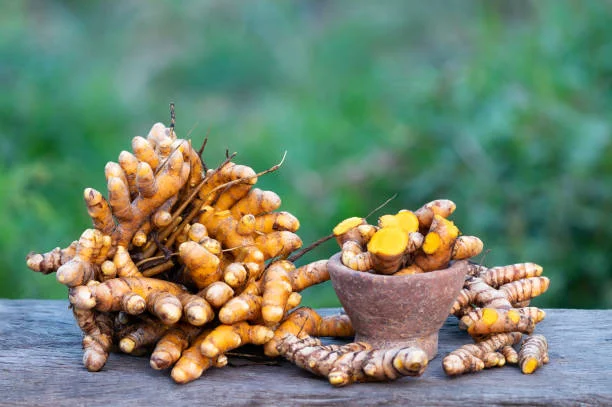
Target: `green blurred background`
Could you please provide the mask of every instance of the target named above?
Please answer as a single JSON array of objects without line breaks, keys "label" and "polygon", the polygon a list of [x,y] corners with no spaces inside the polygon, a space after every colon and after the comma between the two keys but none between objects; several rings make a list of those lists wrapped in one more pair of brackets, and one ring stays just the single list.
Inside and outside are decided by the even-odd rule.
[{"label": "green blurred background", "polygon": [[[0,298],[65,298],[67,292],[53,278],[28,271],[23,260],[29,250],[45,251],[72,242],[89,223],[81,194],[86,185],[105,190],[104,165],[130,146],[132,136],[146,135],[153,122],[168,122],[168,103],[176,102],[178,136],[189,134],[197,146],[209,130],[210,136],[205,158],[210,167],[223,160],[225,148],[239,153],[236,160],[260,171],[278,162],[286,149],[288,156],[281,170],[260,179],[261,188],[274,189],[283,199],[283,208],[301,218],[301,236],[307,244],[329,233],[334,224],[349,216],[363,216],[395,192],[399,195],[382,212],[417,208],[431,199],[446,197],[458,203],[453,219],[463,232],[481,237],[488,252],[483,263],[493,266],[528,261],[540,263],[552,281],[550,291],[534,302],[546,307],[612,308],[612,151],[610,114],[612,110],[612,2],[595,0],[481,1],[178,1],[44,1],[2,1],[0,24]],[[307,290],[305,303],[316,306],[337,305],[330,283]],[[330,241],[302,260],[325,258],[339,249]]]}]

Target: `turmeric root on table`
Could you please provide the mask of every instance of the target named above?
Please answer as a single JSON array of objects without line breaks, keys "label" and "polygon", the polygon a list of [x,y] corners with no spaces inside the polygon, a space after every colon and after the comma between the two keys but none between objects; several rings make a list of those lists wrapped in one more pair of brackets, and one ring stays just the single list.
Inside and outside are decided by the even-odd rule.
[{"label": "turmeric root on table", "polygon": [[393,380],[401,376],[417,376],[423,373],[428,363],[427,355],[420,348],[372,349],[368,343],[351,343],[344,345],[322,345],[320,340],[308,336],[302,339],[290,334],[282,337],[277,346],[277,352],[297,365],[319,375],[327,377],[330,383],[335,386],[344,386],[356,382],[379,381]]}]

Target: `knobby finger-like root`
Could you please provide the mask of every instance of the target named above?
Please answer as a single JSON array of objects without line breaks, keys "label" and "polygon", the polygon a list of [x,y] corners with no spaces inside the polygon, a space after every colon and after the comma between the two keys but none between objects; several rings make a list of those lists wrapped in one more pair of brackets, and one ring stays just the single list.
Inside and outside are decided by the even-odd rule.
[{"label": "knobby finger-like root", "polygon": [[444,218],[448,218],[452,214],[456,208],[455,203],[449,200],[445,199],[438,199],[425,204],[414,212],[419,221],[419,224],[422,229],[429,229],[434,219],[435,215],[440,216]]},{"label": "knobby finger-like root", "polygon": [[57,247],[49,252],[41,254],[33,252],[29,253],[26,257],[26,264],[31,270],[45,274],[49,274],[57,271],[58,268],[69,261],[75,256],[78,243],[78,241],[74,241],[67,247],[63,249]]},{"label": "knobby finger-like root", "polygon": [[406,251],[408,243],[408,234],[398,227],[386,227],[378,230],[372,237],[368,243],[367,248],[372,255],[373,269],[382,274],[393,274],[399,269],[403,260],[403,256]]},{"label": "knobby finger-like root", "polygon": [[467,344],[452,352],[443,359],[443,368],[446,374],[453,375],[479,371],[487,367],[500,366],[506,363],[505,356],[497,351],[506,347],[510,347],[520,341],[522,336],[521,332],[512,332],[493,335],[484,341],[474,344]]},{"label": "knobby finger-like root", "polygon": [[478,277],[482,278],[485,283],[495,288],[498,288],[503,285],[509,283],[529,277],[536,277],[541,275],[543,270],[542,267],[534,263],[516,263],[518,264],[489,268],[481,268],[479,271]]},{"label": "knobby finger-like root", "polygon": [[364,272],[373,269],[374,263],[372,253],[365,251],[357,241],[349,240],[343,244],[342,249],[341,260],[344,265],[354,270]]},{"label": "knobby finger-like root", "polygon": [[279,355],[277,347],[282,338],[289,334],[302,338],[309,336],[349,337],[354,335],[354,331],[351,322],[347,315],[338,315],[322,317],[313,309],[305,307],[301,307],[291,312],[275,330],[273,338],[264,345],[264,351],[267,356],[275,357]]},{"label": "knobby finger-like root", "polygon": [[129,331],[120,338],[119,345],[121,351],[125,353],[134,353],[139,350],[153,345],[158,341],[167,330],[168,326],[161,324],[156,321],[149,319],[145,319],[138,323],[130,326]]},{"label": "knobby finger-like root", "polygon": [[446,268],[452,256],[452,250],[454,243],[458,236],[459,230],[452,222],[439,215],[434,215],[434,219],[421,247],[422,252],[417,253],[414,260],[415,264],[425,271],[431,271]]},{"label": "knobby finger-like root", "polygon": [[518,309],[505,309],[483,308],[472,311],[464,315],[460,320],[459,327],[467,331],[471,336],[486,335],[494,333],[515,332],[531,333],[534,329],[536,324],[545,319],[545,312],[535,307],[527,307]]},{"label": "knobby finger-like root", "polygon": [[83,358],[83,365],[90,371],[98,371],[102,369],[106,362],[112,345],[113,329],[113,321],[111,316],[107,313],[101,313],[91,310],[85,310],[73,308],[73,314],[78,325],[84,333],[83,342],[82,342],[84,351]]},{"label": "knobby finger-like root", "polygon": [[111,247],[111,237],[102,233],[96,229],[86,229],[81,236],[77,244],[75,256],[69,261],[60,266],[57,270],[56,277],[59,282],[70,287],[81,285],[96,279],[96,276],[100,274],[100,266],[106,259]]},{"label": "knobby finger-like root", "polygon": [[213,358],[241,346],[245,344],[252,344],[261,345],[269,341],[273,335],[273,331],[264,326],[258,325],[250,325],[245,322],[241,322],[231,325],[220,325],[213,329],[200,345],[200,352],[206,357]]},{"label": "knobby finger-like root", "polygon": [[327,269],[328,260],[319,260],[300,267],[290,272],[289,275],[293,292],[300,292],[306,288],[321,283],[330,279],[328,268]]},{"label": "knobby finger-like root", "polygon": [[531,374],[545,363],[548,363],[549,358],[548,353],[548,346],[546,338],[542,335],[533,335],[527,337],[522,344],[518,356],[518,362],[522,372],[525,374]]},{"label": "knobby finger-like root", "polygon": [[451,309],[451,313],[456,316],[460,317],[470,310],[472,305],[485,308],[508,309],[513,308],[505,293],[493,288],[484,282],[481,278],[473,277],[467,278],[463,288]]},{"label": "knobby finger-like root", "polygon": [[166,331],[157,343],[150,357],[150,363],[151,367],[157,370],[165,369],[171,367],[181,356],[183,352],[202,330],[201,328],[193,326],[189,324],[178,324]]},{"label": "knobby finger-like root", "polygon": [[272,325],[280,322],[284,315],[287,302],[292,291],[292,286],[289,273],[294,270],[295,266],[290,261],[282,260],[273,263],[268,267],[263,277],[263,295],[261,313],[265,324]]},{"label": "knobby finger-like root", "polygon": [[401,376],[417,376],[423,373],[428,363],[428,358],[424,351],[418,348],[379,349],[373,350],[369,344],[360,342],[343,345],[322,345],[320,341],[309,336],[301,339],[289,334],[281,339],[277,346],[278,352],[296,365],[321,376],[327,377],[330,383],[335,386],[344,386],[356,382],[378,381],[393,380]]},{"label": "knobby finger-like root", "polygon": [[227,363],[227,358],[223,355],[218,355],[214,357],[205,357],[200,351],[201,345],[210,332],[208,329],[199,334],[194,343],[182,352],[182,355],[175,364],[171,372],[171,376],[175,382],[181,384],[190,382],[198,378],[207,370],[214,366],[220,367]]}]

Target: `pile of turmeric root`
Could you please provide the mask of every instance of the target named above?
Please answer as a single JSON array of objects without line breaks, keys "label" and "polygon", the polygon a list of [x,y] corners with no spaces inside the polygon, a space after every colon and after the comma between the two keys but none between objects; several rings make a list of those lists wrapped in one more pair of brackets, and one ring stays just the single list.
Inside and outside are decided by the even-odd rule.
[{"label": "pile of turmeric root", "polygon": [[[476,343],[466,345],[446,356],[443,361],[444,371],[449,375],[457,375],[507,364],[519,364],[523,373],[529,374],[548,361],[548,349],[546,339],[541,335],[531,335],[536,325],[544,319],[545,312],[535,307],[529,307],[530,300],[546,291],[550,282],[548,278],[541,276],[543,268],[533,262],[490,268],[471,263],[464,285],[450,312],[460,319],[460,328],[466,330]],[[434,271],[449,267],[452,261],[469,259],[481,253],[484,244],[478,237],[462,235],[456,225],[447,218],[456,210],[456,205],[450,200],[441,199],[430,202],[413,212],[405,209],[395,214],[387,214],[379,217],[377,226],[368,224],[365,219],[356,217],[345,219],[332,230],[341,249],[341,262],[352,270],[396,276],[401,276]],[[522,341],[519,353],[512,347]],[[523,333],[528,334],[527,338],[522,342]]]},{"label": "pile of turmeric root", "polygon": [[[201,157],[205,144],[197,151],[188,140],[177,138],[173,121],[169,127],[157,122],[146,137],[134,137],[131,152],[121,151],[117,161],[106,164],[107,196],[91,187],[84,190],[84,200],[93,225],[69,246],[44,253],[29,253],[26,259],[29,269],[46,274],[55,272],[57,280],[68,287],[72,312],[83,334],[83,363],[89,371],[101,371],[112,351],[149,356],[152,369],[171,369],[171,377],[179,384],[197,379],[209,368],[225,366],[233,350],[246,344],[262,345],[267,357],[283,356],[302,367],[327,378],[336,387],[363,381],[391,380],[401,376],[419,376],[429,363],[422,349],[373,349],[369,344],[323,345],[317,337],[350,337],[355,334],[346,314],[323,317],[310,308],[300,307],[302,290],[330,279],[325,259],[296,268],[294,261],[303,241],[296,234],[301,222],[289,212],[280,211],[281,199],[276,193],[256,188],[257,178],[276,169],[278,165],[259,173],[247,166],[235,163],[231,154],[216,168],[208,169]],[[519,332],[531,332],[544,313],[528,306],[529,299],[545,290],[549,280],[539,276],[541,269],[505,275],[475,265],[451,313],[461,318],[461,324],[479,343],[463,347],[444,358],[444,371],[453,375],[517,360],[528,374],[547,360],[545,338],[536,335],[527,339],[517,357],[507,348],[521,340]],[[406,211],[380,217],[378,226],[368,225],[364,218],[349,218],[332,231],[342,249],[342,262],[355,270],[401,275],[431,271],[446,267],[454,259],[465,259],[480,253],[483,244],[477,237],[463,236],[448,218],[456,206],[449,200],[437,200],[414,212]]]},{"label": "pile of turmeric root", "polygon": [[[132,152],[122,151],[117,162],[109,162],[105,168],[108,196],[91,188],[84,189],[84,199],[94,227],[85,230],[78,240],[63,249],[57,248],[45,254],[30,253],[26,259],[29,269],[47,274],[55,271],[57,280],[69,288],[69,298],[76,321],[83,332],[84,366],[92,372],[103,368],[112,349],[132,354],[151,353],[150,362],[154,369],[172,368],[171,375],[176,382],[183,383],[196,379],[208,368],[226,365],[228,352],[245,344],[268,345],[288,312],[300,304],[300,290],[329,279],[326,259],[298,268],[286,258],[303,244],[295,233],[299,227],[299,219],[287,212],[279,211],[281,200],[276,193],[255,188],[258,174],[250,167],[234,163],[230,155],[217,169],[208,169],[189,141],[177,138],[173,126],[154,125],[146,138],[136,136],[132,141]],[[313,335],[349,336],[354,333],[346,316],[320,318],[319,332],[309,331]]]}]

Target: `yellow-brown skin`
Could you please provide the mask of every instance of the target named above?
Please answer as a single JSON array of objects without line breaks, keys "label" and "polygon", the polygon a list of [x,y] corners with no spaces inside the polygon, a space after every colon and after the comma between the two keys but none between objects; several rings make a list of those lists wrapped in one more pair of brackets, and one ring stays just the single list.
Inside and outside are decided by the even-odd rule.
[{"label": "yellow-brown skin", "polygon": [[485,268],[479,271],[478,276],[483,279],[486,283],[495,288],[498,288],[503,285],[512,282],[525,278],[540,276],[543,270],[542,267],[534,263],[518,263],[516,264],[490,268],[489,269]]},{"label": "yellow-brown skin", "polygon": [[281,339],[287,334],[291,334],[301,338],[308,336],[320,336],[343,337],[355,335],[349,318],[345,315],[335,315],[322,318],[317,312],[310,308],[304,307],[300,307],[290,313],[276,329],[273,337],[269,342],[264,345],[264,351],[267,356],[275,357],[279,355],[277,347]]},{"label": "yellow-brown skin", "polygon": [[471,336],[486,335],[495,333],[516,332],[531,333],[537,323],[541,322],[545,317],[545,312],[535,307],[516,308],[508,309],[482,308],[471,311],[464,315],[460,320],[459,327],[466,330]]},{"label": "yellow-brown skin", "polygon": [[280,212],[276,212],[260,215],[255,217],[255,224],[254,226],[255,230],[261,233],[270,233],[276,231],[283,231],[296,232],[300,226],[299,220],[289,212],[282,211]]},{"label": "yellow-brown skin", "polygon": [[122,352],[127,353],[132,353],[137,350],[150,346],[156,343],[168,329],[168,326],[159,323],[148,319],[133,325],[131,325],[128,332],[122,336],[119,342],[119,346]]},{"label": "yellow-brown skin", "polygon": [[167,293],[175,296],[184,292],[183,288],[176,284],[163,280],[141,277],[143,278],[118,278],[109,280],[102,283],[75,287],[70,290],[69,298],[74,307],[80,309],[90,309],[95,308],[100,311],[108,312],[125,310],[125,298],[129,296],[136,296],[141,298],[144,302],[151,303],[149,297],[154,294],[159,293]]},{"label": "yellow-brown skin", "polygon": [[451,314],[460,317],[472,310],[472,305],[487,308],[509,309],[513,307],[504,293],[491,287],[480,278],[474,277],[469,277],[464,284],[464,287],[451,307]]},{"label": "yellow-brown skin", "polygon": [[294,270],[290,271],[289,276],[293,292],[299,292],[311,286],[321,283],[330,279],[328,268],[327,269],[328,259],[323,260],[319,260],[300,267]]},{"label": "yellow-brown skin", "polygon": [[427,203],[420,208],[414,212],[419,221],[420,227],[422,229],[429,229],[436,215],[440,216],[444,218],[448,218],[455,210],[456,206],[452,201],[445,199],[439,199]]},{"label": "yellow-brown skin", "polygon": [[425,237],[424,241],[421,248],[422,251],[416,254],[414,261],[419,267],[425,271],[430,271],[447,268],[451,258],[453,245],[459,234],[458,228],[450,221],[441,216],[436,214],[429,230]]},{"label": "yellow-brown skin", "polygon": [[200,377],[207,370],[214,366],[214,359],[204,356],[200,351],[201,344],[210,332],[210,330],[206,330],[199,334],[193,343],[183,351],[180,357],[174,366],[171,372],[171,376],[176,383],[183,384],[195,380]]},{"label": "yellow-brown skin", "polygon": [[521,341],[522,334],[518,332],[512,332],[510,333],[502,333],[494,335],[483,341],[475,344],[467,344],[453,351],[443,359],[443,368],[446,374],[451,375],[457,375],[465,373],[480,371],[486,367],[490,367],[502,365],[506,362],[503,355],[499,354],[497,351],[505,347],[513,345]]},{"label": "yellow-brown skin", "polygon": [[113,262],[116,268],[117,274],[120,277],[141,277],[143,276],[131,258],[129,253],[127,249],[122,246],[118,246],[116,250],[115,255],[113,258]]},{"label": "yellow-brown skin", "polygon": [[470,258],[476,256],[482,252],[483,248],[483,243],[478,237],[472,236],[459,236],[455,241],[452,251],[451,258],[455,260],[462,260]]},{"label": "yellow-brown skin", "polygon": [[229,285],[224,282],[219,281],[211,284],[197,294],[202,297],[214,308],[220,308],[228,301],[234,296],[234,291]]},{"label": "yellow-brown skin", "polygon": [[253,294],[249,292],[244,292],[239,295],[229,300],[220,310],[218,316],[221,322],[228,325],[243,321],[251,320],[256,320],[260,318],[263,298],[259,295]]},{"label": "yellow-brown skin", "polygon": [[200,345],[200,352],[206,357],[213,358],[243,345],[248,344],[262,345],[270,340],[273,335],[273,331],[264,326],[258,325],[250,325],[245,322],[240,322],[232,325],[220,325],[213,329]]},{"label": "yellow-brown skin", "polygon": [[512,304],[517,304],[529,300],[542,294],[549,288],[550,280],[546,277],[538,276],[540,277],[530,277],[502,285],[499,289]]},{"label": "yellow-brown skin", "polygon": [[196,242],[188,241],[183,243],[179,247],[179,255],[189,271],[189,275],[199,289],[203,289],[222,278],[222,271],[220,267],[220,261],[218,257]]},{"label": "yellow-brown skin", "polygon": [[298,235],[288,231],[277,231],[257,236],[255,240],[255,244],[261,251],[267,260],[278,256],[286,256],[298,249],[302,246],[302,241]]},{"label": "yellow-brown skin", "polygon": [[518,362],[518,352],[515,350],[513,346],[509,345],[501,348],[500,352],[504,357],[506,361],[507,364],[517,364]]},{"label": "yellow-brown skin", "polygon": [[[153,213],[171,197],[177,194],[187,181],[190,171],[190,163],[184,161],[183,151],[178,148],[167,158],[164,166],[151,178],[152,170],[149,164],[141,161],[136,168],[135,183],[138,194],[132,201],[129,187],[121,177],[110,177],[107,182],[109,196],[108,201],[113,211],[113,215],[118,223],[114,230],[113,239],[119,245],[126,247],[132,239],[134,235],[150,215]],[[129,180],[129,175],[125,177]]]},{"label": "yellow-brown skin", "polygon": [[73,241],[69,246],[63,249],[58,247],[46,253],[41,254],[33,252],[29,253],[26,257],[26,264],[31,270],[45,274],[49,274],[56,271],[60,266],[68,262],[75,256],[78,243],[78,241]]},{"label": "yellow-brown skin", "polygon": [[277,210],[281,204],[281,200],[279,196],[272,191],[265,191],[258,188],[252,188],[246,196],[230,208],[230,211],[233,217],[237,219],[247,214],[251,214],[256,216]]},{"label": "yellow-brown skin", "polygon": [[[216,170],[210,170],[207,174],[206,180],[203,186],[198,193],[199,197],[209,205],[218,201],[223,193],[227,196],[222,199],[221,205],[226,209],[225,207],[231,207],[234,203],[239,201],[246,196],[249,191],[251,185],[254,185],[257,181],[256,173],[253,169],[247,166],[233,163],[231,161],[226,163]],[[239,179],[244,179],[244,183],[241,183],[230,186],[225,190],[223,188],[215,189],[227,183]],[[248,185],[248,187],[238,187],[238,185]]]},{"label": "yellow-brown skin", "polygon": [[193,326],[189,324],[177,324],[165,332],[157,343],[150,357],[150,363],[151,367],[157,370],[165,369],[171,367],[180,357],[183,352],[201,331],[201,328]]},{"label": "yellow-brown skin", "polygon": [[92,221],[94,229],[100,230],[103,234],[110,235],[113,231],[115,224],[113,217],[111,208],[107,200],[102,195],[100,192],[92,188],[86,188],[84,191],[84,197],[88,213]]},{"label": "yellow-brown skin", "polygon": [[361,240],[361,234],[358,229],[359,226],[366,225],[367,223],[364,218],[356,217],[352,217],[344,220],[334,227],[332,232],[339,246],[342,247],[346,241],[355,241],[360,244],[364,244]]},{"label": "yellow-brown skin", "polygon": [[344,265],[356,271],[368,271],[374,268],[372,255],[369,251],[365,251],[359,243],[352,240],[348,240],[342,245],[341,260]]},{"label": "yellow-brown skin", "polygon": [[548,353],[548,346],[546,338],[542,335],[531,335],[526,338],[522,344],[518,356],[518,362],[523,374],[531,374],[549,360]]},{"label": "yellow-brown skin", "polygon": [[401,376],[417,376],[423,373],[428,363],[427,355],[419,348],[401,348],[373,350],[369,344],[358,342],[340,346],[336,345],[322,345],[320,341],[310,337],[300,339],[293,335],[288,335],[282,338],[278,346],[279,353],[297,365],[318,375],[326,377],[333,386],[344,386],[356,382],[383,381],[393,380]]},{"label": "yellow-brown skin", "polygon": [[264,274],[262,290],[263,298],[261,312],[265,325],[271,325],[276,324],[282,320],[288,299],[292,291],[292,286],[290,276],[290,272],[296,269],[292,262],[281,260],[270,264]]},{"label": "yellow-brown skin", "polygon": [[393,274],[395,276],[401,276],[417,274],[425,272],[420,268],[420,267],[415,264],[411,264],[411,265],[405,267],[401,269]]},{"label": "yellow-brown skin", "polygon": [[88,282],[95,279],[97,274],[100,273],[100,266],[106,259],[111,247],[111,240],[110,236],[102,234],[98,229],[86,229],[81,236],[77,244],[75,256],[57,269],[56,278],[59,282],[70,287],[74,287]]},{"label": "yellow-brown skin", "polygon": [[73,314],[78,325],[85,335],[82,342],[84,351],[83,358],[83,365],[90,371],[98,371],[102,369],[106,362],[112,344],[113,330],[113,324],[112,317],[107,313],[102,313],[91,310],[86,310],[73,308]]}]

